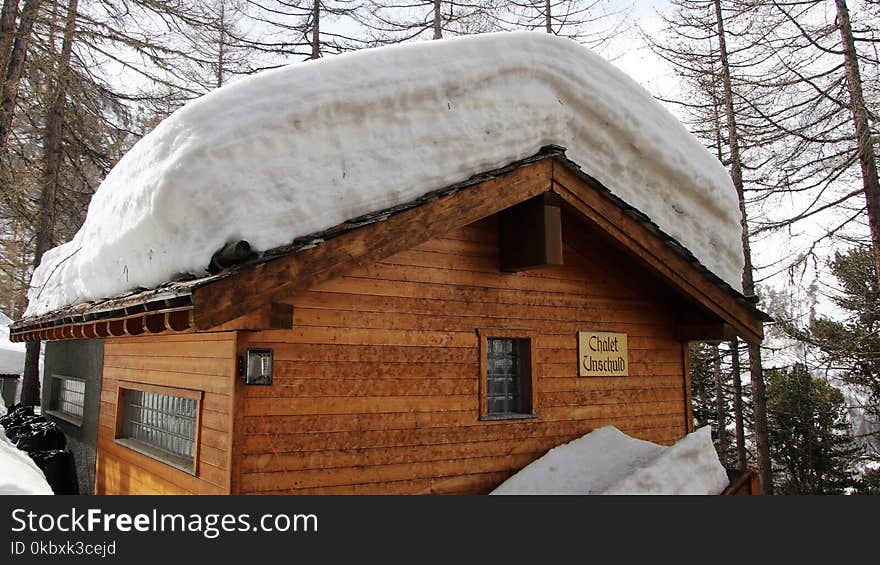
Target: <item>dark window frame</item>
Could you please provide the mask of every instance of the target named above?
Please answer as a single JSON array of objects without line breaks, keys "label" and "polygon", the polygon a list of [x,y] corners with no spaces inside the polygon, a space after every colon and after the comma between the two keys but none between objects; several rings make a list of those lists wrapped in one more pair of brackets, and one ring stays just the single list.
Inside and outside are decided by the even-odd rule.
[{"label": "dark window frame", "polygon": [[[115,437],[115,443],[149,458],[191,475],[198,476],[201,428],[201,419],[204,391],[123,381],[119,383],[117,395]],[[193,455],[191,463],[184,457],[176,455],[151,444],[125,435],[126,409],[126,391],[135,391],[159,394],[191,400],[195,400],[195,415],[193,445]]]},{"label": "dark window frame", "polygon": [[[54,374],[50,375],[49,390],[49,406],[45,411],[50,415],[78,427],[82,426],[83,420],[85,413],[85,401],[88,390],[88,384],[86,379],[67,375]],[[83,414],[79,415],[64,411],[62,406],[58,405],[60,398],[59,393],[66,382],[73,382],[82,383],[83,387],[82,396],[82,406]]]},{"label": "dark window frame", "polygon": [[[538,377],[536,347],[537,335],[536,331],[525,329],[505,329],[479,328],[477,332],[479,339],[479,365],[480,369],[479,400],[479,420],[488,421],[530,419],[539,418],[538,407],[537,382]],[[528,390],[523,394],[523,399],[526,403],[523,412],[489,413],[488,398],[488,369],[489,339],[508,339],[523,340],[527,343],[525,349],[528,358],[524,363],[528,370],[528,375],[524,375],[523,384],[527,385]]]}]

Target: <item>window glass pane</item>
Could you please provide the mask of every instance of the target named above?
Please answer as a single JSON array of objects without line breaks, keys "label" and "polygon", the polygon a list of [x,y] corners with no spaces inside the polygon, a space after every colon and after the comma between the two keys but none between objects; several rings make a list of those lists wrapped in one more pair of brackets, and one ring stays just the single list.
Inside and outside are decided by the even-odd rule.
[{"label": "window glass pane", "polygon": [[51,409],[77,419],[82,419],[84,412],[85,382],[80,380],[55,376],[52,377],[52,390]]},{"label": "window glass pane", "polygon": [[528,412],[525,384],[528,370],[525,358],[529,341],[525,339],[511,339],[489,338],[487,342],[487,409],[489,414],[520,413]]},{"label": "window glass pane", "polygon": [[197,408],[196,400],[159,393],[134,390],[125,390],[125,402],[123,424],[123,437],[133,439],[177,457],[185,459],[191,463],[194,457],[195,439],[195,423]]}]

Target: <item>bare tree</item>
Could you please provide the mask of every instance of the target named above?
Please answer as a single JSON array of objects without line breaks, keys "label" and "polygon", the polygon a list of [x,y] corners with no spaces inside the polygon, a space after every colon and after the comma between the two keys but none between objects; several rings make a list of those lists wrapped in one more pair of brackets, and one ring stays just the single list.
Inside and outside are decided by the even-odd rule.
[{"label": "bare tree", "polygon": [[832,8],[820,0],[769,0],[760,4],[759,16],[766,24],[758,34],[769,60],[781,72],[772,80],[755,82],[755,88],[776,93],[776,105],[754,109],[773,130],[778,139],[774,149],[774,165],[779,173],[766,176],[766,208],[779,208],[782,203],[797,206],[792,212],[759,228],[768,232],[812,222],[822,231],[806,242],[806,248],[795,255],[798,265],[815,259],[822,246],[835,242],[868,243],[874,251],[877,266],[880,259],[880,186],[877,174],[877,112],[880,66],[877,53],[879,15],[863,3],[859,14],[854,15],[844,0],[835,0]]},{"label": "bare tree", "polygon": [[[3,73],[2,94],[0,98],[0,154],[4,153],[11,126],[17,102],[19,89],[34,23],[34,19],[40,6],[40,0],[26,0],[23,7],[18,15],[18,27],[14,26],[15,17],[14,12],[18,11],[18,2],[6,0],[3,7],[2,22],[3,34],[0,38],[0,53],[2,66],[0,69]],[[12,36],[14,28],[14,39]]]},{"label": "bare tree", "polygon": [[542,31],[551,34],[570,38],[593,48],[599,48],[607,41],[627,28],[629,11],[606,0],[509,0],[500,3],[492,13],[500,28],[510,30],[520,29]]},{"label": "bare tree", "polygon": [[[742,275],[742,289],[747,298],[755,295],[744,171],[746,158],[741,148],[743,133],[740,117],[750,120],[747,110],[764,102],[753,98],[746,104],[741,101],[743,91],[747,89],[748,73],[760,72],[760,59],[753,55],[757,50],[753,43],[741,42],[731,50],[730,32],[725,26],[728,17],[737,19],[737,26],[750,26],[749,12],[743,12],[737,5],[726,9],[721,0],[673,0],[674,14],[665,17],[669,36],[666,42],[651,41],[654,50],[671,63],[690,90],[690,98],[682,103],[691,117],[692,123],[701,124],[695,132],[717,151],[720,160],[727,165],[738,197],[742,227],[741,235],[744,260]],[[766,414],[765,388],[760,346],[749,344],[748,349],[753,408],[757,466],[765,493],[772,494],[772,480]],[[752,148],[761,149],[763,139],[751,137]],[[744,449],[738,441],[739,464],[744,465]],[[731,350],[738,356],[739,345],[731,344]],[[734,81],[735,71],[746,78]],[[732,52],[737,61],[731,61]],[[758,150],[751,155],[760,155]]]},{"label": "bare tree", "polygon": [[368,0],[360,20],[368,29],[369,45],[379,45],[404,42],[416,39],[440,39],[446,36],[466,35],[499,29],[495,19],[496,5],[490,0],[394,0],[389,2]]},{"label": "bare tree", "polygon": [[264,31],[253,38],[239,35],[233,37],[237,44],[263,57],[264,61],[260,68],[274,67],[295,60],[314,59],[353,50],[365,46],[365,40],[360,37],[359,19],[362,8],[361,0],[248,0],[247,18]]}]

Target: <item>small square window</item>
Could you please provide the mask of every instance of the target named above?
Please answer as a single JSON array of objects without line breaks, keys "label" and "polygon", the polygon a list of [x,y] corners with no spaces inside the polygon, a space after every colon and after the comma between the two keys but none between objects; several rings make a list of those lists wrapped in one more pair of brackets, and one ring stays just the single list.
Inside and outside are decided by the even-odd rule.
[{"label": "small square window", "polygon": [[117,442],[133,450],[195,475],[196,469],[201,392],[178,389],[124,383],[120,388],[118,411],[122,411],[117,432]]},{"label": "small square window", "polygon": [[84,412],[86,384],[84,379],[60,375],[51,375],[48,413],[78,426],[82,424]]},{"label": "small square window", "polygon": [[506,331],[481,332],[481,380],[481,418],[487,420],[526,418],[535,417],[534,376],[532,347],[533,339],[516,332]]}]

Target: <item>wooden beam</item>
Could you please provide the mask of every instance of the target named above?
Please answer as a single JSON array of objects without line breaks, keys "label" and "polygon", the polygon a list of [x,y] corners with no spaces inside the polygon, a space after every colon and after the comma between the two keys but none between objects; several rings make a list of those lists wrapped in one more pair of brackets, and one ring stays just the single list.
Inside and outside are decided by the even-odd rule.
[{"label": "wooden beam", "polygon": [[730,324],[718,322],[716,323],[686,324],[681,324],[676,326],[675,333],[677,340],[682,342],[699,341],[728,341],[734,338],[737,334],[735,329]]},{"label": "wooden beam", "polygon": [[732,326],[741,337],[749,343],[760,343],[763,339],[763,324],[753,311],[737,301],[732,295],[709,279],[703,272],[658,238],[639,222],[628,215],[619,207],[595,188],[564,166],[557,163],[553,168],[553,190],[584,217],[608,235],[621,247],[650,267],[674,288],[695,300],[713,314]]},{"label": "wooden beam", "polygon": [[499,246],[500,270],[506,272],[516,272],[553,265],[562,265],[562,244],[561,211],[559,206],[546,204],[543,195],[517,204],[501,212],[499,226]]},{"label": "wooden beam", "polygon": [[214,331],[249,330],[253,331],[272,329],[289,329],[293,327],[293,305],[276,302],[272,302],[252,312],[210,329]]},{"label": "wooden beam", "polygon": [[514,169],[502,175],[391,216],[387,219],[346,233],[306,250],[249,268],[235,275],[194,289],[193,296],[195,328],[207,330],[253,311],[270,302],[279,302],[319,283],[339,276],[358,267],[371,264],[393,254],[416,246],[428,240],[491,215],[550,189],[552,164],[549,158]]},{"label": "wooden beam", "polygon": [[690,363],[690,355],[689,346],[686,342],[681,344],[682,359],[682,363],[684,378],[683,389],[684,395],[685,433],[688,434],[694,432],[694,422],[692,392],[692,379]]}]

